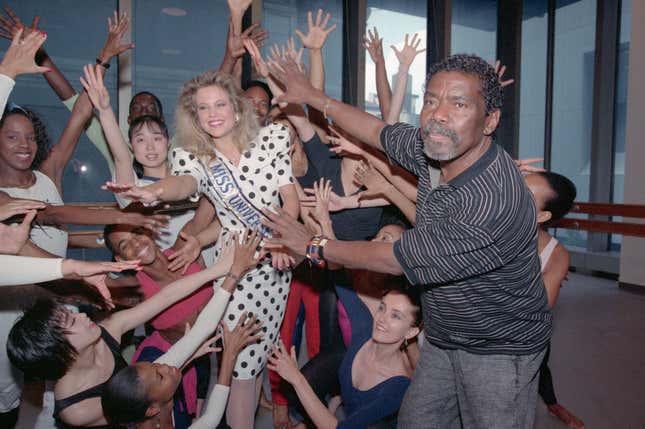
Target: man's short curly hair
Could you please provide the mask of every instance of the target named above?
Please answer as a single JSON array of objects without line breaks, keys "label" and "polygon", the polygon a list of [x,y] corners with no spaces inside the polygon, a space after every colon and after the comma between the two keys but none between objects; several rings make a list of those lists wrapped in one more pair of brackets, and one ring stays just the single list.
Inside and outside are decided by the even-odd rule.
[{"label": "man's short curly hair", "polygon": [[485,111],[487,115],[497,109],[501,108],[503,103],[502,90],[498,77],[493,67],[480,57],[472,54],[457,54],[448,57],[437,63],[431,66],[426,81],[426,87],[434,75],[440,72],[447,72],[456,71],[475,75],[481,82],[482,93],[485,103]]}]

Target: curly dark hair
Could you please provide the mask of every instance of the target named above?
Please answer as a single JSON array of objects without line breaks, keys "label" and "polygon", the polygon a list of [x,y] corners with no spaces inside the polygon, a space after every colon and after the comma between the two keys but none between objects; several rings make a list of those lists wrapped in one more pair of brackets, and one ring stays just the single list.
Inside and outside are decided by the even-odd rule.
[{"label": "curly dark hair", "polygon": [[457,54],[448,57],[439,62],[432,65],[427,76],[426,83],[426,87],[433,76],[440,72],[456,71],[471,74],[477,76],[481,83],[482,93],[485,103],[485,111],[487,115],[497,109],[501,108],[503,103],[502,90],[498,77],[493,67],[480,57],[473,54]]},{"label": "curly dark hair", "polygon": [[6,119],[12,115],[21,115],[27,118],[31,122],[35,132],[37,147],[36,154],[30,168],[34,170],[38,169],[41,164],[48,156],[50,149],[50,141],[46,131],[46,127],[44,122],[36,112],[27,108],[15,106],[6,107],[0,122],[0,129],[4,126]]}]

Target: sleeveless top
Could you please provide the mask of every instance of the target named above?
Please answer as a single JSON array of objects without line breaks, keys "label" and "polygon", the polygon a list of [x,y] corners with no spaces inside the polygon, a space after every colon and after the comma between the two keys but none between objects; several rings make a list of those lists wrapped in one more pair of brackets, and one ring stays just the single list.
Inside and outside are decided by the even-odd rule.
[{"label": "sleeveless top", "polygon": [[541,271],[543,272],[551,256],[559,241],[552,236],[550,240],[540,253]]},{"label": "sleeveless top", "polygon": [[[107,382],[120,370],[128,366],[121,354],[118,341],[111,336],[103,327],[99,325],[101,332],[101,338],[107,345],[113,356],[115,362],[114,369],[109,379],[104,382],[90,388],[67,397],[60,400],[55,400],[54,412],[54,416],[57,422],[58,428],[67,428],[72,429],[77,427],[65,424],[59,417],[60,412],[64,409],[77,403],[90,398],[100,397]],[[102,425],[98,426],[90,426],[94,429],[98,429],[111,428],[111,425]]]}]

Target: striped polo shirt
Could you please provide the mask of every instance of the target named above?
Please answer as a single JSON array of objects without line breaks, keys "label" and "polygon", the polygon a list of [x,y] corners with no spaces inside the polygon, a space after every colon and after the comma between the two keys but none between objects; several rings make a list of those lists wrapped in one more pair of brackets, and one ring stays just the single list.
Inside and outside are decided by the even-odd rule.
[{"label": "striped polo shirt", "polygon": [[551,336],[552,322],[541,274],[537,245],[537,228],[536,209],[533,198],[513,160],[501,147],[493,143],[486,153],[465,171],[447,183],[437,183],[430,178],[437,169],[426,156],[419,128],[400,123],[383,128],[381,142],[389,158],[419,177],[416,218],[416,227],[405,232],[394,245],[395,256],[411,283],[424,286],[423,305],[425,332],[429,341],[442,348],[459,349],[478,354],[531,354],[542,350]]}]

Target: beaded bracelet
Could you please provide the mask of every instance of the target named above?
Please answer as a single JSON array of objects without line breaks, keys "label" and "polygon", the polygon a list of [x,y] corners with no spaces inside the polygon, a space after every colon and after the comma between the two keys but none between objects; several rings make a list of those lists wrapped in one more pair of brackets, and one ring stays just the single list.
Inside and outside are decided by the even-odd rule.
[{"label": "beaded bracelet", "polygon": [[324,247],[328,240],[325,236],[314,236],[309,242],[307,246],[306,253],[306,257],[315,265],[319,267],[324,267],[326,264],[323,253]]}]

